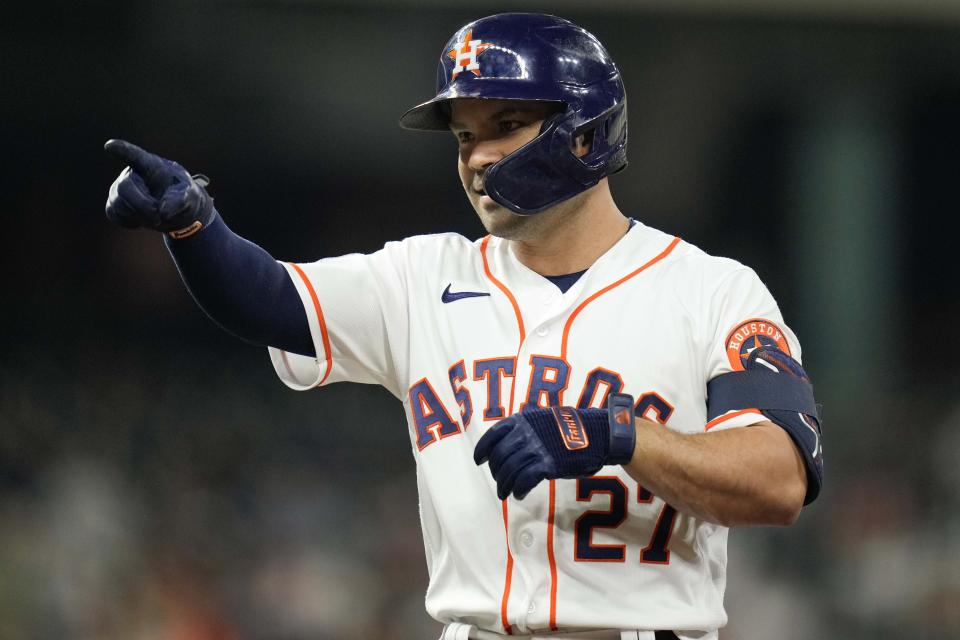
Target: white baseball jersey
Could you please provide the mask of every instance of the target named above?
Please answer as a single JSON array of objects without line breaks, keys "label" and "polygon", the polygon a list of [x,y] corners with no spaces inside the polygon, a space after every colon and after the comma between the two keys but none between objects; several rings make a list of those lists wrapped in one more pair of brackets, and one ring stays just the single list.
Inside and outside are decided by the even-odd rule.
[{"label": "white baseball jersey", "polygon": [[422,236],[391,243],[372,255],[353,254],[301,265],[285,264],[305,304],[318,358],[310,358],[270,349],[273,364],[286,385],[301,390],[340,381],[381,384],[404,403],[416,463],[422,526],[429,577],[426,608],[440,622],[460,622],[493,632],[521,634],[554,629],[714,630],[726,623],[724,605],[727,529],[678,512],[642,488],[620,466],[608,466],[592,477],[541,482],[525,499],[500,501],[487,466],[477,467],[472,458],[477,439],[497,421],[529,405],[604,406],[609,391],[633,394],[639,414],[685,434],[747,425],[764,419],[757,411],[732,412],[707,424],[706,381],[740,366],[741,357],[760,344],[776,344],[799,360],[799,347],[772,298],[753,271],[732,260],[709,256],[694,246],[637,223],[565,293],[518,261],[505,241],[491,236],[474,242],[456,234]]}]

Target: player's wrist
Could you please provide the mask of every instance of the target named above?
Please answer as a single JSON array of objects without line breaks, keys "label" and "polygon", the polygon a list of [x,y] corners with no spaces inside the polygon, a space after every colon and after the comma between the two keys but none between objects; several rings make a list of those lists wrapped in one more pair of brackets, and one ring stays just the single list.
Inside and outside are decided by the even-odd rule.
[{"label": "player's wrist", "polygon": [[182,240],[195,235],[212,224],[218,215],[213,205],[213,199],[204,188],[210,184],[210,179],[202,174],[196,174],[190,177],[191,187],[199,191],[199,203],[192,219],[185,221],[186,223],[173,229],[162,229],[171,240]]},{"label": "player's wrist", "polygon": [[633,397],[628,394],[614,393],[609,396],[606,409],[581,409],[575,410],[579,416],[591,445],[598,451],[604,465],[620,465],[629,463],[632,459],[636,443],[636,434],[634,423]]},{"label": "player's wrist", "polygon": [[636,444],[636,431],[634,423],[634,398],[628,394],[617,393],[609,395],[607,413],[607,427],[609,435],[608,445],[609,447],[606,458],[607,464],[628,464],[632,459]]},{"label": "player's wrist", "polygon": [[626,464],[631,461],[635,448],[636,436],[633,421],[633,398],[626,394],[610,394],[608,409],[563,407],[528,409],[523,415],[540,437],[556,464],[558,477],[572,477],[593,475],[604,465]]},{"label": "player's wrist", "polygon": [[191,238],[195,238],[200,232],[208,229],[214,225],[218,220],[222,220],[216,209],[211,208],[209,214],[192,222],[188,225],[180,229],[164,232],[167,242],[179,242]]}]

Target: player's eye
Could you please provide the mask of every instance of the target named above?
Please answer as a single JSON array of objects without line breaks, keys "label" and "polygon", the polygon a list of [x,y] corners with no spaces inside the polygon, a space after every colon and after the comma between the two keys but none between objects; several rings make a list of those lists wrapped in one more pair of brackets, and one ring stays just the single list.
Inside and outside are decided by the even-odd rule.
[{"label": "player's eye", "polygon": [[473,139],[473,134],[469,132],[465,131],[461,131],[455,133],[456,138],[460,144],[465,144],[471,142]]},{"label": "player's eye", "polygon": [[527,124],[522,121],[516,120],[502,120],[499,124],[500,132],[511,132],[523,127]]}]

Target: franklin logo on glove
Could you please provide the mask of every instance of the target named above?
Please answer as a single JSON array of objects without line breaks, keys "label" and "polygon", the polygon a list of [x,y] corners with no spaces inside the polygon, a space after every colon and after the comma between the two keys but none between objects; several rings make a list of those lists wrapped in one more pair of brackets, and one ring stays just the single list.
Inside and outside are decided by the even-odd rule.
[{"label": "franklin logo on glove", "polygon": [[573,451],[585,448],[589,446],[589,440],[583,428],[583,424],[576,412],[576,410],[570,407],[553,407],[552,410],[557,421],[557,425],[564,443],[567,449]]}]

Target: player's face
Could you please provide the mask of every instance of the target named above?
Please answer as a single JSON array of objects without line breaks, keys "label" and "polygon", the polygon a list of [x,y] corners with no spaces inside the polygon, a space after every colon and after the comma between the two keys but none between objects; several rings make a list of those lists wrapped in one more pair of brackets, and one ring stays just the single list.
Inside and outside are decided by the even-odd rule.
[{"label": "player's face", "polygon": [[504,238],[521,239],[530,234],[543,214],[535,216],[520,216],[497,203],[485,193],[483,181],[486,169],[536,137],[540,132],[543,121],[558,110],[558,105],[548,102],[463,98],[451,100],[451,131],[457,140],[459,153],[458,160],[459,175],[467,196],[488,232]]}]

